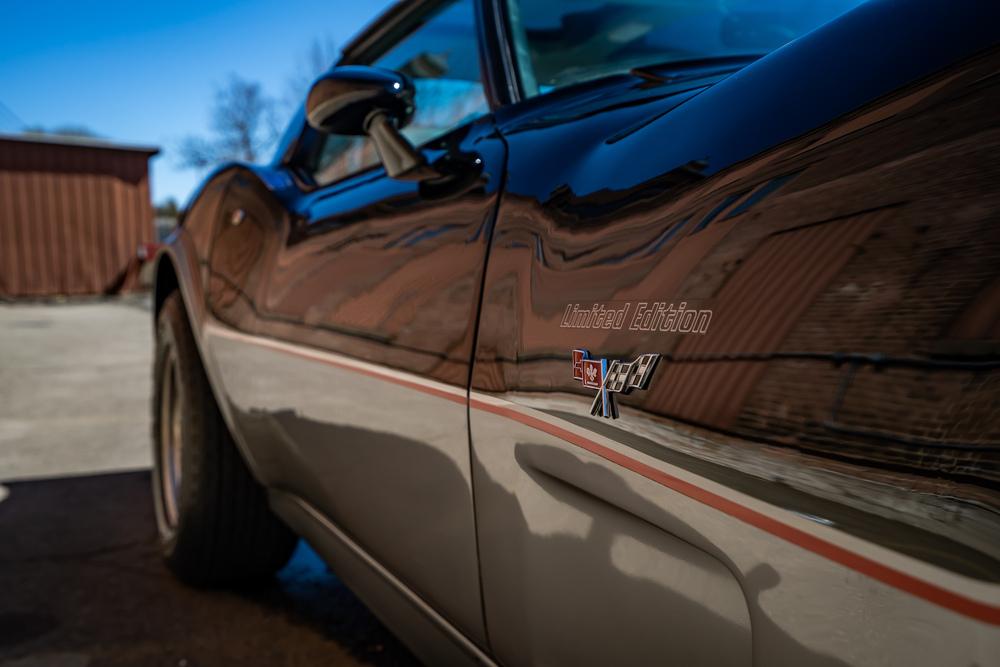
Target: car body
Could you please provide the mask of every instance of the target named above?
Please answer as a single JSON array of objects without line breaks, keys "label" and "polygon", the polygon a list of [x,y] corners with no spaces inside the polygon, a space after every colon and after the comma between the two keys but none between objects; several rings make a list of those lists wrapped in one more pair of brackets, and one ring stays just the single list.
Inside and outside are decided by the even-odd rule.
[{"label": "car body", "polygon": [[[206,179],[157,262],[156,305],[179,290],[204,368],[228,428],[275,513],[313,546],[361,597],[428,664],[1000,665],[1000,169],[998,7],[984,3],[883,0],[866,3],[759,58],[729,57],[628,70],[527,94],[509,3],[470,0],[466,17],[487,107],[444,134],[416,141],[432,177],[390,178],[377,160],[322,180],[315,156],[326,137],[298,113],[270,165],[225,165]],[[393,7],[346,48],[338,67],[375,65],[443,3],[403,2]],[[617,394],[604,381],[625,368]],[[622,364],[651,355],[642,373]]]}]

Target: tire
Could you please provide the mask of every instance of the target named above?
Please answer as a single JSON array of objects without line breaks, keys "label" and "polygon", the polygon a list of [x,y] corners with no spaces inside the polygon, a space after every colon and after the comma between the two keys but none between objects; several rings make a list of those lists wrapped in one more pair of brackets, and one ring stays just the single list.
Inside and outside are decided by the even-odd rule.
[{"label": "tire", "polygon": [[265,490],[254,479],[227,428],[208,381],[179,292],[174,292],[166,299],[158,316],[154,362],[153,421],[153,495],[158,530],[166,565],[184,582],[199,586],[217,586],[270,577],[287,562],[297,542],[296,536],[270,511]]}]

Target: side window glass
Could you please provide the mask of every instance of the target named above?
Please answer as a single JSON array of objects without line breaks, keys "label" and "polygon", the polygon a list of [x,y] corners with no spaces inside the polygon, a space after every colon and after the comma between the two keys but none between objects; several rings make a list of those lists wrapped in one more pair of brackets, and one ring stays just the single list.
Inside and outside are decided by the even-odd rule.
[{"label": "side window glass", "polygon": [[[425,18],[424,22],[371,64],[402,72],[413,80],[416,92],[414,117],[402,132],[410,141],[419,146],[489,111],[480,74],[473,0],[458,0],[444,6]],[[373,145],[367,138],[330,135],[325,138],[313,172],[314,180],[322,186],[378,164],[378,157]]]},{"label": "side window glass", "polygon": [[337,135],[327,135],[323,141],[323,145],[318,158],[313,176],[316,183],[322,186],[337,181],[344,177],[375,165],[379,160],[373,144],[366,137]]},{"label": "side window glass", "polygon": [[460,0],[441,9],[418,29],[378,59],[376,65],[404,73],[413,80],[416,91],[414,117],[402,133],[416,145],[420,145],[487,112],[488,108],[480,75],[477,37],[472,0]]}]

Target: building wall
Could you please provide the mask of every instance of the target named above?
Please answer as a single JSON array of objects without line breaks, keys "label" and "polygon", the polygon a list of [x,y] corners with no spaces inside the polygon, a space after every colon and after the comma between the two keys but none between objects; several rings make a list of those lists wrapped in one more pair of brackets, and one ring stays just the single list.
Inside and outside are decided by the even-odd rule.
[{"label": "building wall", "polygon": [[84,146],[0,139],[0,297],[31,297],[57,295],[100,294],[119,291],[124,287],[139,244],[155,240],[148,182],[148,160],[154,151]]}]

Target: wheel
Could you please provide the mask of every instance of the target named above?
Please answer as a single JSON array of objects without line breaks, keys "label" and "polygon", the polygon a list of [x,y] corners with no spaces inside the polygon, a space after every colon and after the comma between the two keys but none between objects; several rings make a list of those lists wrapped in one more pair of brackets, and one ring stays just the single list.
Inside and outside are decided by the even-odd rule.
[{"label": "wheel", "polygon": [[229,432],[209,385],[179,293],[175,292],[166,299],[157,320],[154,368],[153,425],[153,497],[160,540],[167,565],[184,582],[200,586],[221,585],[271,576],[287,562],[298,539],[270,510],[265,491],[254,479]]}]

